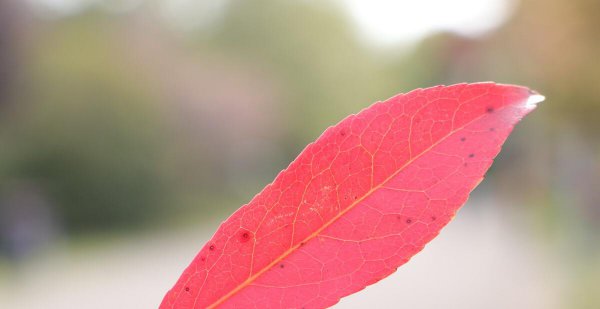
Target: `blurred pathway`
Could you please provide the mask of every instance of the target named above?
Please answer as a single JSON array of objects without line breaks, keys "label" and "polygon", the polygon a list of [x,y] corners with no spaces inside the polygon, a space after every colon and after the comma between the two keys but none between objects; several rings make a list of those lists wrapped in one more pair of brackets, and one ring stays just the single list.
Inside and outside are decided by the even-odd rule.
[{"label": "blurred pathway", "polygon": [[[335,308],[467,308],[508,308],[547,309],[558,308],[560,303],[561,279],[555,264],[519,221],[514,214],[478,203],[469,203],[449,226],[419,254],[393,275],[359,293],[342,300]],[[130,238],[118,242],[67,251],[60,250],[37,260],[28,262],[18,270],[3,275],[0,279],[0,308],[62,308],[156,308],[164,294],[216,227],[216,222],[201,229],[180,230],[169,234]],[[195,243],[195,247],[187,246]]]}]

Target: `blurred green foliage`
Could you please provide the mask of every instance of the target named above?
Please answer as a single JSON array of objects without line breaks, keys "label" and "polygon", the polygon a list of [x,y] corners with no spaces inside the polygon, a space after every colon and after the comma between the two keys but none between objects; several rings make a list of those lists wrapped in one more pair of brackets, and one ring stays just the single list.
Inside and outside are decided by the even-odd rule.
[{"label": "blurred green foliage", "polygon": [[[377,99],[383,99],[379,95],[389,90],[386,78],[376,60],[368,50],[358,42],[347,19],[343,18],[333,6],[316,7],[300,2],[293,2],[261,0],[252,2],[236,1],[230,6],[221,23],[208,43],[223,53],[237,58],[242,57],[244,61],[257,63],[274,74],[281,85],[284,95],[280,104],[284,104],[285,123],[289,125],[283,128],[289,136],[296,136],[303,144],[312,139],[327,126],[338,120],[340,115],[358,111],[366,105],[362,102],[371,102]],[[300,150],[295,146],[294,152]]]},{"label": "blurred green foliage", "polygon": [[104,23],[110,28],[105,18],[91,17],[79,17],[59,23],[40,40],[35,42],[35,48],[27,53],[26,80],[25,90],[17,95],[10,119],[5,117],[2,140],[5,184],[10,188],[11,182],[34,181],[48,193],[48,198],[68,230],[108,229],[117,226],[131,225],[157,213],[170,195],[163,163],[166,145],[165,127],[152,93],[138,76],[132,74],[110,43],[108,31],[97,31]]}]

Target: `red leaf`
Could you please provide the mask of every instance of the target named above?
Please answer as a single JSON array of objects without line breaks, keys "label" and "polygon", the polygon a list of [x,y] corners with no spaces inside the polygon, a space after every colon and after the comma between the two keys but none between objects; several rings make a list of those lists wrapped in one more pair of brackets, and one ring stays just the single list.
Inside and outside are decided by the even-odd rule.
[{"label": "red leaf", "polygon": [[340,298],[358,291],[388,276],[423,248],[453,217],[473,189],[481,180],[515,124],[535,107],[544,97],[523,87],[490,83],[477,83],[418,89],[375,104],[329,128],[261,192],[224,222],[164,298],[160,308],[323,308],[337,303]]}]

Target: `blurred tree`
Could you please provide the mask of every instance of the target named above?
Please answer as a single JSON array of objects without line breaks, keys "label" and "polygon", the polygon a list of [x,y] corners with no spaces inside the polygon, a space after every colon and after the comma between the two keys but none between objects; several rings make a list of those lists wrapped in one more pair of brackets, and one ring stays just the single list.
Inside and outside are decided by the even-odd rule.
[{"label": "blurred tree", "polygon": [[214,35],[214,42],[224,53],[244,58],[251,62],[257,62],[274,72],[279,79],[284,92],[281,104],[284,104],[286,127],[280,129],[286,131],[291,148],[290,152],[295,155],[301,149],[296,145],[304,145],[325,128],[350,112],[355,112],[367,103],[395,93],[385,88],[384,78],[377,63],[370,53],[355,37],[348,22],[335,7],[327,3],[312,4],[297,2],[262,0],[253,2],[243,1],[233,1]]},{"label": "blurred tree", "polygon": [[47,193],[67,229],[72,230],[94,229],[135,225],[156,214],[158,206],[163,206],[169,195],[164,168],[165,140],[164,129],[158,116],[159,112],[149,89],[144,88],[137,75],[132,75],[116,44],[110,42],[110,21],[91,14],[62,20],[42,29],[35,46],[31,50],[28,68],[28,91],[19,94],[18,100],[22,103],[6,129],[5,147],[10,148],[8,181],[24,180],[36,182]]}]

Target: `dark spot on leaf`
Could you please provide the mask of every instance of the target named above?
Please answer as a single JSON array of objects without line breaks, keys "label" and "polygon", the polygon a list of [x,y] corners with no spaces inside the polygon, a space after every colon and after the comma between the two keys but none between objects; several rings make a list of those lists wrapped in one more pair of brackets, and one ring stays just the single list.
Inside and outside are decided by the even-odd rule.
[{"label": "dark spot on leaf", "polygon": [[476,154],[473,153],[469,154],[469,158],[473,158],[475,155]]},{"label": "dark spot on leaf", "polygon": [[495,128],[491,127],[490,129],[489,127],[489,131],[495,131]]},{"label": "dark spot on leaf", "polygon": [[493,113],[494,112],[494,108],[490,106],[491,107],[487,107],[486,112],[489,113]]},{"label": "dark spot on leaf", "polygon": [[463,163],[463,166],[466,167],[468,166],[468,163],[464,162],[466,163]]},{"label": "dark spot on leaf", "polygon": [[240,235],[240,242],[244,243],[245,242],[249,241],[252,237],[251,233],[249,231],[243,230],[242,231]]},{"label": "dark spot on leaf", "polygon": [[467,140],[465,139],[467,138],[463,137],[459,140],[463,142]]},{"label": "dark spot on leaf", "polygon": [[187,291],[188,293],[190,289],[187,285],[185,288],[186,293]]},{"label": "dark spot on leaf", "polygon": [[358,199],[357,198],[357,196],[354,196],[354,200]]},{"label": "dark spot on leaf", "polygon": [[345,131],[341,131],[340,134],[341,136],[345,136],[346,135]]},{"label": "dark spot on leaf", "polygon": [[431,216],[431,220],[434,221],[437,219],[436,216]]},{"label": "dark spot on leaf", "polygon": [[299,246],[300,244],[300,248],[301,247],[305,245],[305,242],[300,242]]},{"label": "dark spot on leaf", "polygon": [[285,267],[284,264],[280,264],[279,267],[283,269]]},{"label": "dark spot on leaf", "polygon": [[207,259],[204,257],[205,256],[201,257],[201,261],[203,261],[203,262]]},{"label": "dark spot on leaf", "polygon": [[410,224],[412,223],[412,219],[408,218],[407,220],[406,218],[406,223],[409,224]]},{"label": "dark spot on leaf", "polygon": [[209,248],[210,251],[214,251],[216,247],[214,246],[216,245],[211,245]]}]

